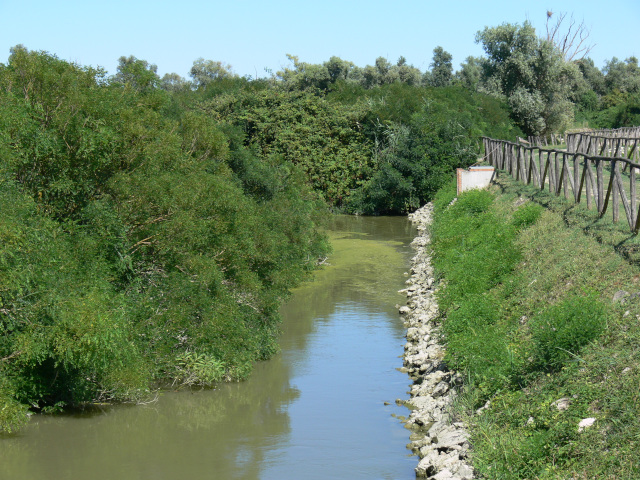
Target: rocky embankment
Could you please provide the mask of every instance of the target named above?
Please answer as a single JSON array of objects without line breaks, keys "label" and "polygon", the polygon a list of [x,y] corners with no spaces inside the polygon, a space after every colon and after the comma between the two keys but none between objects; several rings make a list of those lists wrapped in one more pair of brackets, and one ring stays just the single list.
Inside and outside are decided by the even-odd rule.
[{"label": "rocky embankment", "polygon": [[405,424],[412,430],[410,447],[421,459],[416,469],[416,476],[439,480],[450,479],[473,479],[473,469],[466,461],[470,446],[467,433],[462,423],[456,422],[450,413],[450,405],[455,395],[456,387],[463,382],[457,373],[449,371],[443,361],[444,347],[436,320],[439,312],[434,293],[437,289],[434,279],[428,250],[429,236],[427,228],[432,218],[433,206],[428,204],[410,215],[410,220],[416,224],[419,233],[412,244],[417,253],[412,260],[411,275],[407,282],[408,286],[404,291],[408,297],[407,306],[399,307],[407,329],[404,359],[404,369],[413,381],[410,394],[411,398],[405,404],[412,410]]}]

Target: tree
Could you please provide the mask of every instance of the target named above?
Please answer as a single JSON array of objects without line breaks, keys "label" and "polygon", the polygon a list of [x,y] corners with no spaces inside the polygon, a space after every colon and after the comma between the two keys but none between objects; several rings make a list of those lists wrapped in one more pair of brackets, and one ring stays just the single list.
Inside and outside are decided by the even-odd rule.
[{"label": "tree", "polygon": [[375,68],[378,74],[379,84],[384,85],[393,83],[399,80],[399,74],[397,70],[388,60],[383,57],[378,57],[375,62]]},{"label": "tree", "polygon": [[131,86],[134,89],[141,92],[156,88],[160,83],[160,79],[157,73],[157,65],[151,64],[144,60],[138,59],[131,54],[129,57],[121,56],[118,61],[117,73],[113,78],[116,82]]},{"label": "tree", "polygon": [[514,119],[526,133],[536,135],[561,131],[571,123],[573,116],[573,106],[569,98],[572,88],[581,77],[576,64],[565,62],[562,53],[549,41],[538,38],[534,29],[528,21],[521,26],[516,24],[505,24],[491,28],[487,27],[476,34],[476,42],[481,43],[488,57],[483,64],[483,74],[486,90],[491,94],[504,97],[512,107]]},{"label": "tree", "polygon": [[[287,57],[293,65],[293,69],[285,67],[282,71],[278,71],[276,76],[280,81],[282,86],[288,90],[304,90],[308,88],[315,88],[324,92],[332,82],[331,75],[326,64],[312,64],[300,61],[298,56],[287,54]],[[340,75],[340,69],[339,62],[335,61],[333,75]]]},{"label": "tree", "polygon": [[184,90],[189,88],[190,84],[187,80],[176,73],[168,73],[163,76],[161,80],[160,87],[165,90],[171,92],[175,92]]},{"label": "tree", "polygon": [[380,85],[379,73],[376,68],[370,65],[366,65],[362,70],[362,78],[361,82],[362,86],[368,89],[373,88]]},{"label": "tree", "polygon": [[404,56],[400,56],[395,67],[392,67],[398,72],[398,80],[402,83],[409,85],[419,85],[421,81],[421,71],[412,65],[407,64],[406,58]]},{"label": "tree", "polygon": [[346,61],[336,56],[332,56],[324,65],[328,72],[331,83],[335,83],[339,80],[345,80],[349,77],[349,73],[353,70],[354,66],[353,62]]},{"label": "tree", "polygon": [[450,85],[453,78],[452,55],[444,50],[440,45],[433,50],[433,62],[430,64],[431,70],[430,82],[432,86],[439,87]]},{"label": "tree", "polygon": [[237,75],[233,73],[231,65],[223,63],[219,61],[207,60],[201,57],[195,60],[189,74],[192,77],[196,87],[205,87],[214,80],[228,78],[235,78]]},{"label": "tree", "polygon": [[461,69],[456,73],[455,77],[456,81],[466,88],[473,91],[478,91],[481,83],[482,75],[482,63],[483,59],[470,56],[461,64]]},{"label": "tree", "polygon": [[629,57],[623,62],[615,57],[606,62],[603,70],[605,74],[604,79],[608,93],[617,90],[623,93],[636,93],[640,92],[640,70],[637,57]]},{"label": "tree", "polygon": [[555,24],[550,24],[550,21],[554,14],[552,11],[547,11],[546,31],[547,35],[546,40],[552,43],[558,50],[561,54],[564,60],[568,62],[572,61],[578,57],[582,59],[592,50],[593,46],[586,43],[590,34],[583,21],[578,24],[574,19],[572,14],[568,20],[568,26],[565,22],[567,15],[566,13],[558,13]]},{"label": "tree", "polygon": [[375,61],[375,65],[373,66],[368,65],[362,69],[362,74],[361,85],[366,88],[369,89],[382,85],[392,84],[400,79],[400,74],[397,67],[392,64],[386,59],[383,57],[378,57]]},{"label": "tree", "polygon": [[583,58],[575,62],[579,69],[589,89],[599,95],[603,95],[606,93],[605,84],[605,77],[601,70],[596,67],[593,60],[590,58]]}]

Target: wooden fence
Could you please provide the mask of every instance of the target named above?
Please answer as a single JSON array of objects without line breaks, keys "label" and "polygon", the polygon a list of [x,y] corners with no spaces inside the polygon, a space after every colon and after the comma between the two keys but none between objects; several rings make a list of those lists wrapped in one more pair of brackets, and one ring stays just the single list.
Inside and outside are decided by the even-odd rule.
[{"label": "wooden fence", "polygon": [[[604,216],[610,207],[614,223],[618,221],[622,207],[631,231],[636,233],[640,227],[640,220],[636,190],[636,175],[640,168],[640,164],[631,160],[637,158],[638,145],[626,148],[624,157],[615,155],[607,156],[603,155],[605,148],[611,149],[611,143],[592,143],[586,152],[577,151],[571,152],[560,150],[526,146],[506,141],[482,137],[486,158],[491,165],[498,169],[507,171],[512,177],[527,184],[532,184],[541,189],[547,188],[557,196],[563,193],[566,199],[572,197],[577,204],[585,197],[589,210],[595,205],[600,216]],[[617,151],[614,145],[613,153],[620,152],[621,146]],[[599,151],[593,145],[600,145]]]},{"label": "wooden fence", "polygon": [[[556,146],[566,144],[568,151],[579,151],[575,148],[582,148],[582,153],[589,153],[587,143],[584,139],[588,137],[597,137],[602,144],[605,138],[609,139],[609,145],[615,145],[611,139],[624,139],[628,140],[633,139],[640,139],[640,127],[625,127],[616,129],[587,129],[577,132],[561,134],[549,134],[542,136],[528,136],[526,139],[522,138],[518,138],[518,142],[529,146],[546,147],[551,145]],[[609,150],[605,149],[604,152],[610,152],[611,146]]]},{"label": "wooden fence", "polygon": [[628,136],[614,135],[609,135],[605,133],[581,132],[583,133],[571,133],[566,135],[566,139],[567,151],[573,153],[581,153],[591,155],[614,157],[624,157],[631,160],[636,160],[640,159],[640,128],[635,131],[627,131]]},{"label": "wooden fence", "polygon": [[575,133],[580,133],[597,136],[614,138],[627,137],[632,137],[636,138],[640,136],[640,127],[621,127],[623,128],[611,129],[589,129]]}]

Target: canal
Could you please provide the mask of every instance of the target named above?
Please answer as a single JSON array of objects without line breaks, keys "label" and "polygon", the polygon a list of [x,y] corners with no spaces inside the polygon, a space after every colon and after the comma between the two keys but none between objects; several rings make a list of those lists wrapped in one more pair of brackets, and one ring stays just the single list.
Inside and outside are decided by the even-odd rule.
[{"label": "canal", "polygon": [[220,385],[215,389],[159,393],[157,401],[144,405],[98,406],[80,413],[32,417],[29,426],[17,435],[0,438],[0,480],[81,480],[241,479],[257,480],[320,479],[413,479],[417,458],[408,456],[409,433],[396,416],[408,415],[406,408],[395,405],[396,398],[407,399],[409,378],[395,369],[401,367],[405,331],[395,305],[404,303],[406,298],[396,292],[402,288],[412,252],[409,245],[415,233],[405,217],[335,217],[330,230],[334,251],[325,267],[315,273],[313,279],[296,290],[282,310],[281,352],[269,361],[258,364],[247,382]]}]

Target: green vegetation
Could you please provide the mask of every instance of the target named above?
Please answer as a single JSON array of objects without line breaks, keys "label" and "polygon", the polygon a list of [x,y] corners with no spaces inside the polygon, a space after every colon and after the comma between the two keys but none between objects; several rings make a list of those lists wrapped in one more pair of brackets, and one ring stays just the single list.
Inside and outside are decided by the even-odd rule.
[{"label": "green vegetation", "polygon": [[[399,84],[395,84],[372,90],[360,91],[358,101],[367,105],[367,111],[362,123],[364,132],[369,144],[373,145],[372,166],[361,188],[353,192],[347,210],[368,214],[381,213],[391,214],[413,211],[431,198],[441,186],[447,182],[457,167],[466,167],[476,162],[478,156],[476,134],[482,131],[513,138],[521,132],[512,124],[502,103],[486,95],[470,92],[460,87],[422,88]],[[337,88],[329,95],[329,99],[352,103],[359,90],[343,85],[341,89]]]},{"label": "green vegetation", "polygon": [[613,57],[600,72],[590,59],[583,59],[576,62],[582,74],[582,78],[576,87],[573,95],[576,113],[576,125],[581,126],[588,126],[598,128],[616,128],[628,126],[636,126],[640,124],[640,69],[637,57],[630,57],[623,62]]},{"label": "green vegetation", "polygon": [[407,212],[426,202],[455,169],[475,162],[481,133],[512,138],[518,133],[501,101],[456,87],[436,88],[388,82],[370,90],[346,81],[337,73],[324,91],[312,82],[293,82],[301,72],[291,72],[291,82],[255,81],[235,76],[227,65],[198,58],[191,71],[193,84],[173,75],[159,79],[156,66],[132,56],[120,58],[116,75],[66,62],[45,52],[33,52],[19,46],[12,49],[8,64],[0,66],[0,290],[0,430],[13,432],[26,421],[28,411],[51,412],[92,401],[137,401],[159,385],[211,385],[219,381],[245,379],[255,362],[276,353],[280,305],[289,293],[330,249],[321,228],[329,209],[375,214]]},{"label": "green vegetation", "polygon": [[518,126],[528,135],[543,135],[562,132],[572,127],[613,128],[637,125],[640,120],[638,106],[640,99],[640,70],[637,57],[630,57],[623,62],[614,57],[600,70],[590,58],[581,56],[587,54],[591,47],[588,43],[589,33],[584,24],[579,24],[561,12],[554,27],[549,24],[553,13],[548,12],[546,37],[540,37],[528,21],[520,24],[503,24],[496,27],[487,27],[476,33],[476,42],[482,44],[487,57],[468,57],[455,75],[454,82],[474,91],[485,92],[508,103],[512,111],[511,115]]},{"label": "green vegetation", "polygon": [[[0,291],[0,431],[14,431],[26,420],[28,411],[52,411],[93,401],[136,401],[157,385],[204,385],[247,377],[255,361],[267,358],[277,350],[278,314],[280,303],[330,249],[321,227],[329,211],[372,215],[408,213],[432,199],[457,169],[477,162],[482,135],[511,140],[525,133],[544,133],[565,128],[576,117],[595,126],[620,126],[638,121],[638,59],[612,60],[601,73],[589,60],[572,61],[553,39],[541,40],[527,23],[488,28],[477,34],[489,57],[470,59],[454,75],[451,55],[438,45],[428,72],[421,72],[401,57],[394,64],[381,57],[363,68],[334,56],[322,64],[310,64],[290,55],[291,65],[267,79],[239,78],[228,64],[201,58],[194,61],[189,81],[174,73],[159,78],[156,65],[132,56],[120,58],[116,74],[67,62],[51,54],[14,46],[7,65],[0,64]],[[451,281],[441,300],[449,315],[453,362],[467,370],[486,398],[542,372],[557,374],[605,334],[599,327],[611,315],[595,300],[586,328],[577,328],[576,303],[583,290],[553,299],[550,309],[523,310],[532,328],[523,330],[494,310],[496,302],[514,314],[525,307],[504,299],[518,298],[515,268],[526,256],[518,242],[542,223],[546,213],[527,205],[510,215],[495,209],[492,198],[471,195],[450,209],[458,216],[439,226],[440,270]],[[474,247],[487,259],[484,271],[461,252]],[[469,329],[494,337],[492,341],[466,340]],[[636,250],[617,237],[617,249],[634,259]],[[514,350],[509,339],[527,339],[527,352]],[[463,221],[474,225],[475,236],[466,236]],[[607,238],[593,222],[588,228]],[[456,353],[456,342],[470,354]],[[600,295],[599,286],[587,294]],[[551,338],[549,328],[561,333]]]},{"label": "green vegetation", "polygon": [[552,42],[539,38],[531,25],[526,21],[522,26],[507,24],[492,28],[486,27],[482,32],[478,32],[476,39],[482,44],[488,57],[482,61],[483,75],[483,88],[495,95],[505,97],[512,109],[513,117],[526,133],[534,135],[561,132],[571,125],[573,110],[569,97],[573,86],[579,78],[579,70],[573,63],[564,61],[562,53]]},{"label": "green vegetation", "polygon": [[167,382],[209,385],[222,379],[244,379],[255,360],[266,358],[275,352],[279,305],[288,293],[328,250],[326,238],[319,230],[323,209],[317,195],[308,187],[303,173],[285,158],[271,157],[265,162],[226,131],[227,126],[195,109],[174,110],[168,93],[154,86],[158,79],[150,65],[130,58],[122,60],[119,74],[107,81],[102,72],[70,64],[48,54],[17,48],[0,74],[0,263],[0,428],[11,432],[26,420],[26,406],[37,411],[50,411],[95,400],[134,400],[144,397],[154,384]]},{"label": "green vegetation", "polygon": [[[640,410],[637,397],[640,380],[639,329],[640,307],[636,300],[638,267],[634,254],[638,249],[638,240],[625,231],[624,225],[612,225],[608,219],[535,188],[524,186],[502,175],[493,191],[476,191],[463,194],[450,206],[456,190],[451,186],[440,191],[436,198],[436,214],[432,230],[434,267],[446,284],[438,294],[447,344],[447,363],[464,372],[467,382],[456,411],[471,427],[474,467],[485,478],[506,479],[539,478],[636,478],[640,473],[637,461]],[[580,430],[579,423],[586,418],[595,418],[594,426]],[[628,292],[622,301],[612,301],[618,291]],[[489,400],[491,404],[482,414],[475,411]]]},{"label": "green vegetation", "polygon": [[[271,80],[286,89],[297,91],[307,89],[328,92],[348,86],[374,91],[382,86],[397,85],[443,87],[458,86],[472,92],[485,93],[508,105],[512,120],[526,135],[543,135],[562,132],[574,127],[611,128],[637,125],[640,120],[640,70],[637,57],[630,57],[622,61],[614,57],[600,69],[586,56],[591,48],[588,42],[589,33],[585,25],[562,13],[547,12],[547,32],[541,36],[527,20],[521,24],[502,24],[476,32],[476,42],[482,45],[487,56],[466,58],[458,71],[454,73],[451,54],[439,46],[435,47],[429,71],[422,72],[408,63],[404,57],[400,57],[395,64],[382,57],[377,58],[374,64],[362,68],[335,56],[321,64],[309,64],[290,54],[291,65],[273,75]],[[549,23],[557,18],[555,25]]]}]

